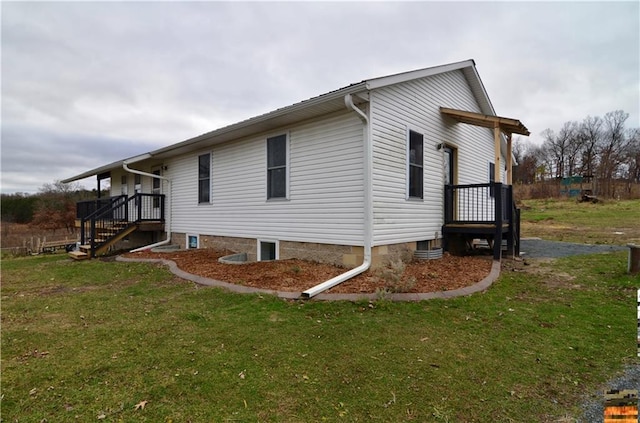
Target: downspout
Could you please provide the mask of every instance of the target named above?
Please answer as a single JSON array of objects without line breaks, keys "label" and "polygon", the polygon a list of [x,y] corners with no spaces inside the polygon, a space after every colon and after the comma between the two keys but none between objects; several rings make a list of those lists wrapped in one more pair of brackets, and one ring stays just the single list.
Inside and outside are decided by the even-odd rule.
[{"label": "downspout", "polygon": [[131,252],[137,252],[146,250],[160,246],[168,244],[171,240],[171,187],[172,187],[170,179],[162,176],[153,174],[130,168],[127,161],[124,161],[122,166],[124,170],[130,173],[153,178],[167,181],[169,193],[168,200],[165,205],[167,214],[166,225],[166,230],[167,236],[165,240],[131,250]]},{"label": "downspout", "polygon": [[363,171],[364,183],[364,213],[363,232],[364,238],[363,243],[364,257],[361,265],[311,288],[301,293],[303,298],[310,298],[323,292],[343,282],[364,272],[369,269],[371,265],[373,229],[372,184],[372,157],[371,134],[369,126],[369,119],[365,113],[353,104],[352,94],[346,94],[344,98],[346,106],[358,114],[364,124],[363,129],[363,138],[364,144],[363,151],[364,167]]}]

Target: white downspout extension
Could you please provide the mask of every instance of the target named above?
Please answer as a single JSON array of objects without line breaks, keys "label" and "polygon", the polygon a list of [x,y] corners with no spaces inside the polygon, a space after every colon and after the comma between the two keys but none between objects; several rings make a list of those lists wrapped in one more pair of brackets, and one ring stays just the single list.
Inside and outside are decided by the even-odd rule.
[{"label": "white downspout extension", "polygon": [[359,115],[364,124],[363,131],[364,149],[364,219],[363,230],[364,238],[363,246],[364,252],[363,263],[359,266],[302,292],[302,298],[310,298],[368,270],[371,265],[373,229],[372,184],[372,157],[371,134],[368,117],[364,112],[354,105],[351,94],[346,94],[344,98],[346,107],[351,109]]},{"label": "white downspout extension", "polygon": [[167,181],[169,193],[168,197],[167,195],[168,200],[165,206],[167,214],[166,225],[167,238],[165,240],[155,243],[131,250],[131,252],[137,252],[147,250],[159,246],[167,244],[171,241],[171,203],[170,205],[171,197],[171,180],[165,177],[129,168],[127,161],[124,161],[122,166],[124,170],[130,173],[134,174],[138,174],[142,176],[147,176],[153,178]]}]

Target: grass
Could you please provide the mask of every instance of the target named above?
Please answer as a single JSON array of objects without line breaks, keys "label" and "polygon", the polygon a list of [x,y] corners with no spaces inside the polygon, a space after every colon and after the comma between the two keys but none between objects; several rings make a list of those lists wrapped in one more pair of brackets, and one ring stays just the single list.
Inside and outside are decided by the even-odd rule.
[{"label": "grass", "polygon": [[628,243],[640,243],[640,200],[627,200],[621,201],[609,200],[595,204],[589,203],[579,203],[574,200],[566,200],[549,199],[545,200],[524,200],[521,220],[523,236],[530,236],[553,240],[599,244],[609,244],[624,245]]},{"label": "grass", "polygon": [[636,292],[640,279],[627,275],[625,253],[568,258],[538,267],[535,272],[506,271],[487,293],[449,300],[414,303],[288,302],[270,296],[233,294],[217,289],[200,287],[175,278],[159,266],[93,260],[74,263],[59,255],[2,260],[2,421],[147,421],[151,422],[270,421],[436,421],[555,421],[564,416],[577,416],[582,395],[602,389],[604,381],[625,364],[636,363]]}]

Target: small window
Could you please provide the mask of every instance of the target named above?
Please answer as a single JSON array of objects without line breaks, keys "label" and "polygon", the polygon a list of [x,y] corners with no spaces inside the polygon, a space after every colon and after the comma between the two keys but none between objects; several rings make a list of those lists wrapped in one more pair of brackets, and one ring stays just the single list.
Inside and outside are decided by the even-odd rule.
[{"label": "small window", "polygon": [[278,258],[278,253],[277,242],[269,241],[258,241],[258,261],[277,260]]},{"label": "small window", "polygon": [[[158,178],[152,178],[152,194],[154,194],[153,201],[153,208],[158,209],[156,208],[160,208],[160,197],[157,196],[162,193],[161,192],[161,180]],[[161,171],[160,169],[156,169],[152,171],[152,175],[153,174],[157,176],[161,176]]]},{"label": "small window", "polygon": [[287,188],[287,139],[286,135],[281,135],[267,139],[267,199],[278,198],[286,198]]},{"label": "small window", "polygon": [[199,156],[198,159],[198,203],[210,203],[211,197],[210,191],[211,185],[211,154],[207,153]]},{"label": "small window", "polygon": [[408,197],[422,199],[423,197],[423,148],[424,136],[417,132],[409,130],[408,161]]},{"label": "small window", "polygon": [[195,249],[199,248],[199,236],[197,235],[187,235],[187,248],[190,249]]},{"label": "small window", "polygon": [[[141,179],[141,175],[139,174],[134,174],[134,195],[141,193],[142,189]],[[139,202],[139,197],[136,197],[134,202],[137,207]]]},{"label": "small window", "polygon": [[128,188],[127,179],[127,175],[122,175],[121,178],[121,195],[128,195]]},{"label": "small window", "polygon": [[416,244],[416,249],[421,251],[430,249],[430,241],[428,240],[424,240],[420,241],[417,241]]}]

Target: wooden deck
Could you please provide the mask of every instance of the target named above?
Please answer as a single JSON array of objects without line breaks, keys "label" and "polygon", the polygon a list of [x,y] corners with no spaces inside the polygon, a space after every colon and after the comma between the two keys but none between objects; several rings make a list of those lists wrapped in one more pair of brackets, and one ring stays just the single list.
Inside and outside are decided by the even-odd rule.
[{"label": "wooden deck", "polygon": [[[497,228],[495,223],[451,223],[443,225],[443,229],[445,233],[459,233],[480,234],[478,235],[487,234],[494,234]],[[502,223],[502,233],[505,233],[509,231],[509,223]]]},{"label": "wooden deck", "polygon": [[445,217],[442,229],[445,249],[452,252],[463,253],[472,249],[474,239],[485,239],[494,251],[494,260],[500,260],[502,253],[502,241],[507,240],[507,251],[515,256],[519,255],[520,222],[519,217],[519,211],[513,201],[513,192],[511,186],[493,182],[489,183],[465,185],[445,185]]}]

